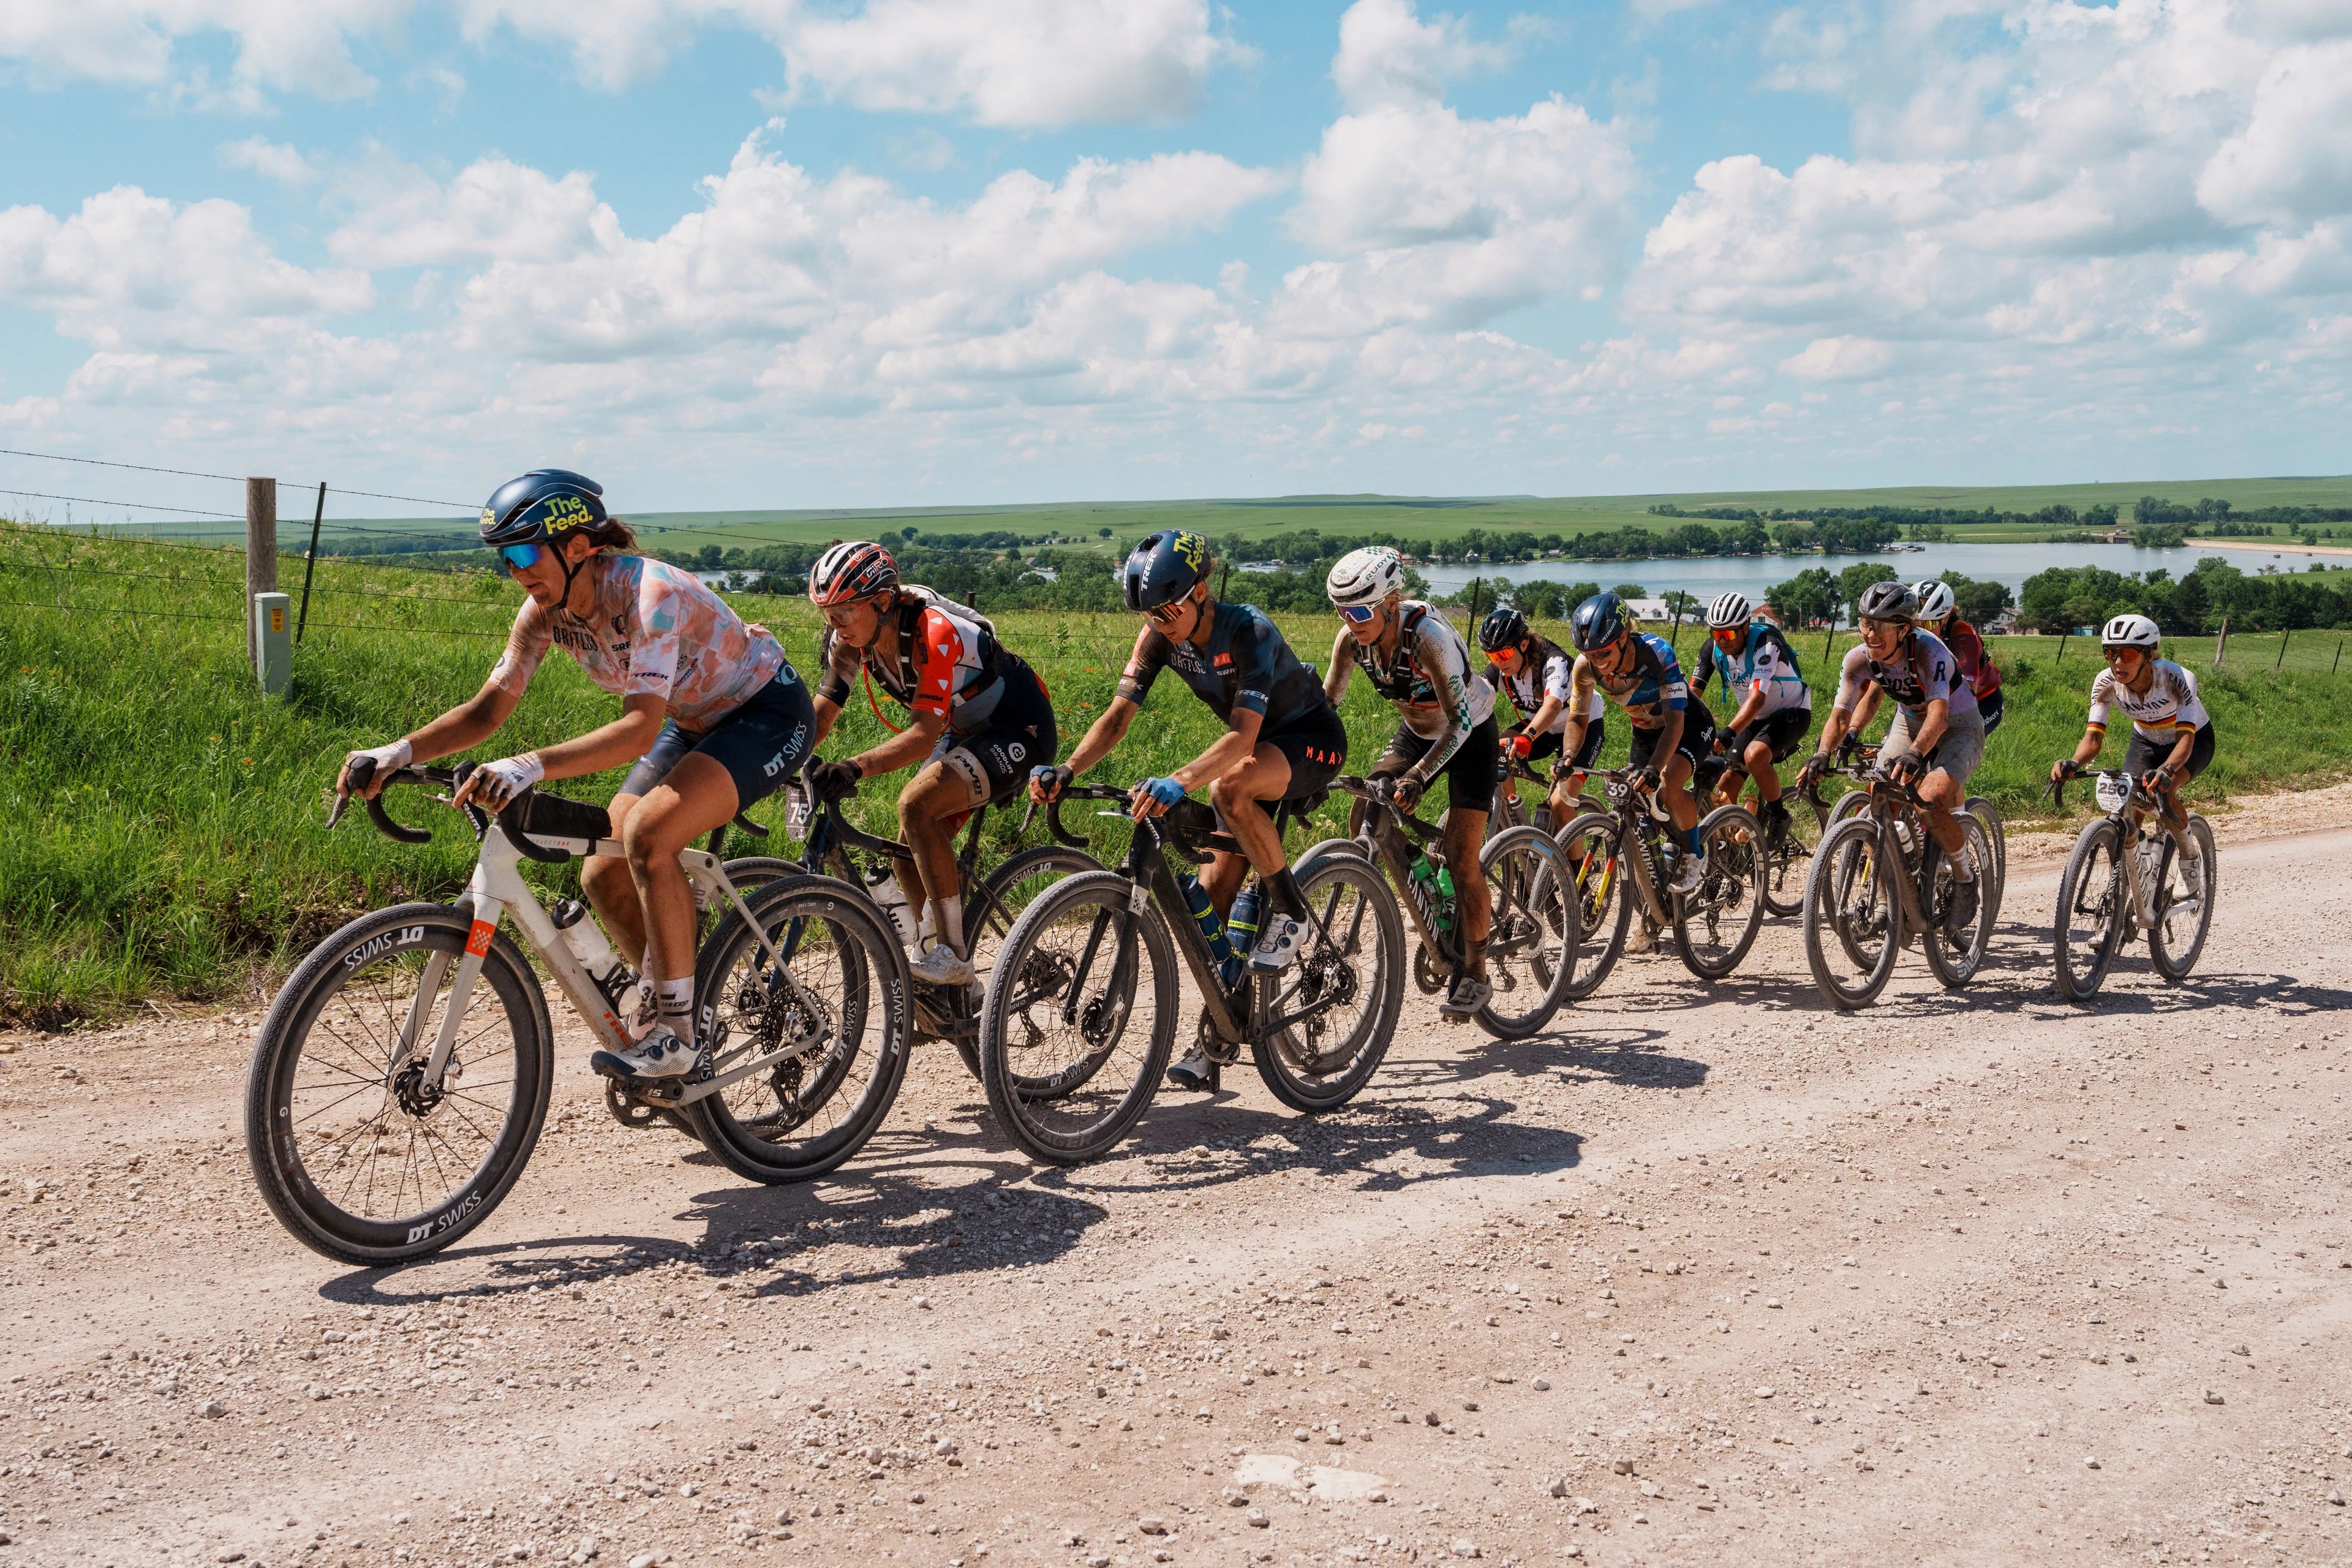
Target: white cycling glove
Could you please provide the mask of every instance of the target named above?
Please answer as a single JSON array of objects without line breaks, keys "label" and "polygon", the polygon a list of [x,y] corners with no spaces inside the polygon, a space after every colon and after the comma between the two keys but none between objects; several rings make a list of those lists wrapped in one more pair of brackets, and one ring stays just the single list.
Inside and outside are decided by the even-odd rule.
[{"label": "white cycling glove", "polygon": [[346,769],[362,758],[371,759],[374,764],[374,778],[380,781],[408,764],[414,755],[409,741],[404,738],[388,745],[351,752],[346,757]]},{"label": "white cycling glove", "polygon": [[544,769],[537,752],[533,752],[485,763],[476,772],[472,798],[486,810],[494,812],[501,809],[517,795],[544,779]]}]

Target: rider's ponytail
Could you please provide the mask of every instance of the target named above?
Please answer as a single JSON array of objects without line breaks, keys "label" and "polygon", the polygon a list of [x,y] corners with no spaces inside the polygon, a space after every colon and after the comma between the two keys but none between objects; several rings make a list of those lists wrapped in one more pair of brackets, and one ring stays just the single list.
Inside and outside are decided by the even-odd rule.
[{"label": "rider's ponytail", "polygon": [[581,531],[600,550],[608,550],[624,553],[635,552],[639,545],[632,529],[623,519],[609,517],[597,523],[582,527]]}]

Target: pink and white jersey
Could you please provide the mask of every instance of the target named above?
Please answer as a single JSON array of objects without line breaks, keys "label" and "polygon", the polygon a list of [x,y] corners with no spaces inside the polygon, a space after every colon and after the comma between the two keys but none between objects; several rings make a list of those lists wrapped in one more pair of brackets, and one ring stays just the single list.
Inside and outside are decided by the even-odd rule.
[{"label": "pink and white jersey", "polygon": [[596,685],[617,696],[649,694],[664,698],[667,717],[690,733],[706,731],[780,674],[793,674],[779,644],[765,631],[755,632],[690,572],[637,555],[599,554],[584,564],[572,603],[589,599],[589,613],[548,612],[528,598],[517,615],[507,646],[490,678],[495,686],[520,695],[551,645],[564,647]]}]

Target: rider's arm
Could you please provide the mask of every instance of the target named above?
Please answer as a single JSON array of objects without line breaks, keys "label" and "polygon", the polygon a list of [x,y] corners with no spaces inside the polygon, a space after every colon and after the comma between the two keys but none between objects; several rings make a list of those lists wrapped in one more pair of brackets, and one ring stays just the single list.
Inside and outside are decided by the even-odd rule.
[{"label": "rider's arm", "polygon": [[1471,732],[1470,677],[1460,643],[1441,617],[1433,613],[1424,618],[1415,634],[1415,660],[1423,671],[1432,678],[1447,717],[1448,728],[1406,773],[1425,785],[1451,761]]},{"label": "rider's arm", "polygon": [[1937,697],[1929,700],[1926,704],[1921,721],[1911,737],[1910,747],[1914,753],[1923,758],[1932,752],[1940,742],[1948,727],[1949,705],[1948,698]]},{"label": "rider's arm", "polygon": [[864,777],[879,777],[926,759],[948,725],[945,713],[918,710],[903,731],[851,760]]},{"label": "rider's arm", "polygon": [[1351,635],[1343,624],[1335,637],[1324,683],[1327,698],[1336,708],[1345,695],[1354,666]]},{"label": "rider's arm", "polygon": [[1527,717],[1524,727],[1527,732],[1532,735],[1541,735],[1567,704],[1555,693],[1548,692],[1533,714]]},{"label": "rider's arm", "polygon": [[633,762],[650,750],[667,721],[667,699],[654,694],[639,693],[624,697],[622,717],[583,736],[536,751],[546,779],[553,780],[589,774]]},{"label": "rider's arm", "polygon": [[808,752],[812,754],[824,743],[837,721],[850,694],[852,679],[859,673],[863,654],[840,638],[828,627],[820,639],[819,664],[824,675],[814,694],[815,733]]},{"label": "rider's arm", "polygon": [[1588,731],[1588,719],[1595,681],[1587,658],[1580,653],[1572,665],[1570,681],[1570,718],[1563,734],[1562,758],[1573,758],[1580,754]]},{"label": "rider's arm", "polygon": [[1723,727],[1727,740],[1728,734],[1741,731],[1759,718],[1767,699],[1765,682],[1756,681],[1727,725]]},{"label": "rider's arm", "polygon": [[1868,676],[1868,649],[1858,644],[1843,657],[1840,668],[1840,681],[1830,716],[1824,724],[1815,751],[1824,758],[1835,752],[1850,734],[1865,726],[1876,705],[1880,689]]},{"label": "rider's arm", "polygon": [[[407,737],[413,763],[425,763],[470,749],[499,730],[520,700],[520,692],[503,688],[494,675],[475,696],[425,724]],[[362,794],[373,794],[382,787],[380,781]]]},{"label": "rider's arm", "polygon": [[1189,792],[1249,757],[1255,748],[1264,720],[1264,712],[1236,707],[1232,717],[1232,728],[1191,763],[1171,772],[1171,775]]},{"label": "rider's arm", "polygon": [[2053,769],[2053,777],[2056,779],[2070,763],[2074,770],[2080,770],[2095,761],[2103,749],[2106,725],[2102,721],[2095,721],[2088,724],[2071,758]]}]

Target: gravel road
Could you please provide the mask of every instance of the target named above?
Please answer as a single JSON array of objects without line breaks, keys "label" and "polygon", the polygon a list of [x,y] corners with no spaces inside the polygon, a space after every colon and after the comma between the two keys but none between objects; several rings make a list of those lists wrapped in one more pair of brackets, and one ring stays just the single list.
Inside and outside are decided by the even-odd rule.
[{"label": "gravel road", "polygon": [[1510,1046],[1444,1023],[1420,998],[1375,1084],[1353,1108],[1313,1121],[1283,1111],[1245,1070],[1215,1100],[1167,1093],[1118,1158],[1076,1173],[1038,1172],[1010,1153],[950,1051],[928,1047],[888,1126],[838,1179],[799,1189],[748,1189],[677,1134],[615,1126],[569,1033],[549,1135],[513,1198],[451,1254],[397,1272],[347,1271],[294,1246],[253,1194],[235,1111],[257,1006],[72,1037],[0,1036],[0,1310],[13,1332],[0,1419],[0,1563],[746,1563],[960,1568],[1329,1563],[2300,1563],[2352,1561],[2352,1256],[2343,1206],[2352,1026],[2352,793],[2339,787],[2225,818],[2221,905],[2200,974],[2174,990],[2128,959],[2095,1014],[2067,1009],[2050,988],[2047,928],[2059,845],[2017,837],[1997,967],[1966,994],[1943,994],[1909,954],[1885,1005],[1848,1019],[1819,1004],[1791,922],[1776,924],[1730,983],[1700,986],[1671,958],[1634,959],[1551,1035]]}]

